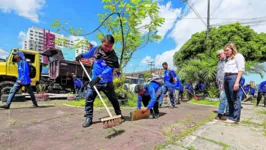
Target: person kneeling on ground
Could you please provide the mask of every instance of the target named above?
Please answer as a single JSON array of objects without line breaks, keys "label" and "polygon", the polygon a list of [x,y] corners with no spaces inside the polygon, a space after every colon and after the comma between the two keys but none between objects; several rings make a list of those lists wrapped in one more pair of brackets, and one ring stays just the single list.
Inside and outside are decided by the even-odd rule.
[{"label": "person kneeling on ground", "polygon": [[261,100],[263,95],[264,95],[264,108],[266,104],[266,81],[264,81],[260,83],[258,87],[258,91],[257,104],[256,106],[258,106]]},{"label": "person kneeling on ground", "polygon": [[151,111],[150,119],[154,118],[158,118],[160,116],[159,112],[158,103],[160,97],[162,93],[162,89],[160,85],[160,84],[152,81],[148,84],[140,85],[141,84],[136,85],[134,90],[136,94],[137,92],[138,94],[138,98],[137,109],[141,109],[141,100],[145,108],[142,109],[142,111],[143,113],[149,110]]},{"label": "person kneeling on ground", "polygon": [[38,105],[34,94],[30,84],[31,83],[30,74],[30,67],[26,60],[26,59],[23,52],[15,52],[11,54],[15,55],[14,56],[14,58],[17,62],[18,66],[18,77],[16,82],[10,91],[9,95],[8,96],[7,101],[5,105],[1,106],[0,107],[1,108],[9,109],[13,99],[15,95],[21,88],[23,86],[25,87],[31,98],[32,102],[35,107],[38,107]]}]

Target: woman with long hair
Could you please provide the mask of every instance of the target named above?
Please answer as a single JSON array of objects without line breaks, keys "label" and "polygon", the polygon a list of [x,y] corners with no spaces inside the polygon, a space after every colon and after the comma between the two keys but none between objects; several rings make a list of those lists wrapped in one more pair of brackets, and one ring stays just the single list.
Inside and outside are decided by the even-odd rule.
[{"label": "woman with long hair", "polygon": [[245,59],[242,54],[238,53],[235,44],[231,43],[228,43],[224,48],[224,53],[226,57],[226,59],[224,67],[224,72],[225,74],[223,88],[224,86],[225,93],[228,101],[229,107],[229,117],[226,121],[226,123],[236,123],[240,121],[241,107],[241,101],[237,95],[238,95],[238,91],[240,90],[240,82],[242,75],[245,70]]}]

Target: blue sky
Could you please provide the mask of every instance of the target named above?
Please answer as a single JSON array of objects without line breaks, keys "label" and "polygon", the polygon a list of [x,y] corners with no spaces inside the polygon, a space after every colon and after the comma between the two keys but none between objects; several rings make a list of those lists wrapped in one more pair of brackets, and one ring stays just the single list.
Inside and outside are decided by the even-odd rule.
[{"label": "blue sky", "polygon": [[[41,28],[49,29],[55,32],[55,29],[49,25],[54,22],[54,19],[58,19],[62,22],[67,22],[75,28],[79,27],[89,32],[99,25],[97,14],[105,12],[101,0],[66,0],[62,1],[56,0],[26,0],[22,1],[18,0],[4,0],[0,4],[0,18],[1,22],[0,27],[0,52],[2,56],[7,54],[11,49],[16,47],[21,48],[21,38],[20,34],[26,33],[29,27],[34,26]],[[173,67],[172,56],[191,36],[194,32],[199,32],[206,29],[204,25],[190,8],[179,0],[158,0],[160,7],[160,16],[166,18],[166,22],[159,30],[160,35],[164,37],[161,41],[151,43],[144,48],[136,52],[126,68],[125,69],[126,72],[138,71],[148,69],[150,67],[145,63],[150,60],[155,60],[156,67],[160,67],[162,62],[167,61],[172,69]],[[260,17],[265,8],[266,2],[262,2],[258,0],[251,1],[247,0],[237,0],[233,1],[229,0],[211,0],[211,17],[219,19],[211,19],[211,24],[221,23],[231,21],[242,21],[236,18],[251,18]],[[189,0],[190,3],[202,17],[205,21],[206,13],[207,0]],[[251,24],[251,27],[258,32],[266,32],[266,25],[260,24]],[[262,79],[258,76],[254,75],[250,75],[247,78],[248,81],[255,79],[258,83],[266,78]],[[90,35],[88,41],[95,41],[99,44],[100,42],[96,39],[95,35]],[[221,18],[228,18],[228,15],[235,19],[230,20]],[[239,10],[233,14],[230,10]],[[69,35],[68,33],[62,31],[62,34]],[[69,58],[73,53],[73,51],[68,54]]]}]

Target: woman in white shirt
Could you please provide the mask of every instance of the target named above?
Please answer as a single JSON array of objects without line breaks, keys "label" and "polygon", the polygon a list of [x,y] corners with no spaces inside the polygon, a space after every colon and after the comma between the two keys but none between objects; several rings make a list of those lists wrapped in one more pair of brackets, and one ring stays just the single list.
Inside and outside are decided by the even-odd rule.
[{"label": "woman in white shirt", "polygon": [[235,45],[232,43],[226,45],[224,49],[224,53],[226,57],[224,68],[225,77],[224,78],[224,88],[226,96],[228,101],[229,107],[229,117],[226,121],[226,123],[236,123],[240,121],[241,107],[241,99],[240,101],[237,95],[239,89],[240,91],[240,80],[244,71],[245,71],[245,59],[242,54],[238,53],[237,54],[237,49]]}]

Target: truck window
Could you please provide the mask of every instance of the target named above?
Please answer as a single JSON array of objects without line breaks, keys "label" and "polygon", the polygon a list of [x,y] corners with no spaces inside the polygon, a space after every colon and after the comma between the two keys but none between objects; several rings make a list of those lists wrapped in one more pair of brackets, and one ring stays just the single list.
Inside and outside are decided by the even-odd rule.
[{"label": "truck window", "polygon": [[35,61],[35,55],[31,54],[25,54],[24,52],[25,58],[30,60],[30,63],[34,63]]},{"label": "truck window", "polygon": [[[34,63],[35,61],[35,55],[33,54],[26,54],[24,53],[26,59],[31,61],[28,63]],[[12,55],[12,62],[16,62],[15,58],[14,60],[14,55]],[[27,60],[27,62],[28,62],[28,61]]]}]

